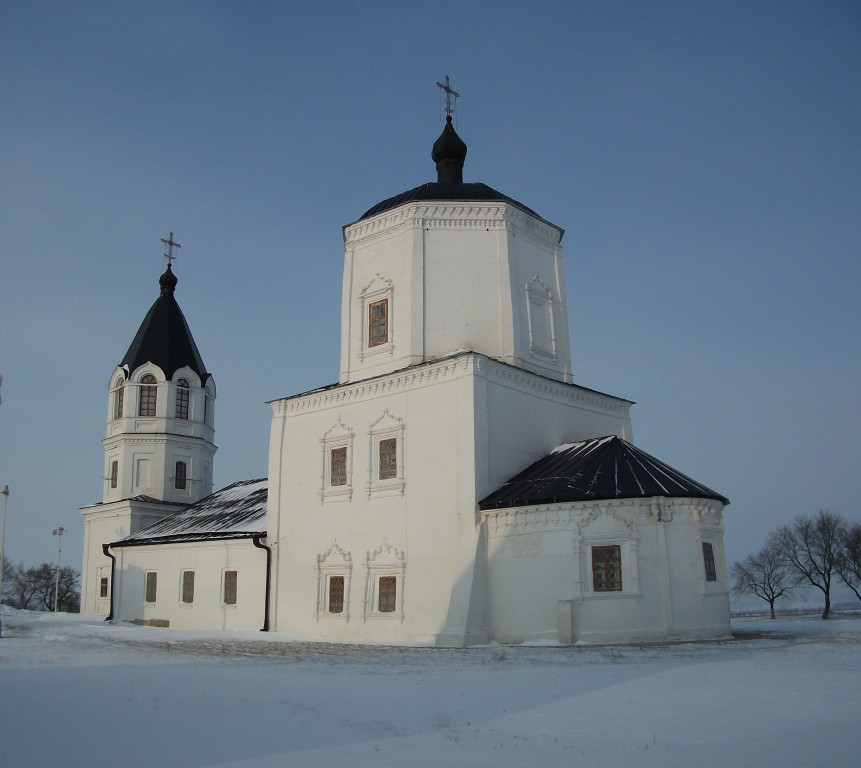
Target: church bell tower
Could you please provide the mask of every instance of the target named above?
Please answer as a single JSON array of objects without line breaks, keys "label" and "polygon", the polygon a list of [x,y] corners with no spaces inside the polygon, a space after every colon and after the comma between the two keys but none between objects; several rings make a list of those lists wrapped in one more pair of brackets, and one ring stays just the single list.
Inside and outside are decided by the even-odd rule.
[{"label": "church bell tower", "polygon": [[107,613],[109,561],[102,551],[102,545],[122,539],[210,495],[213,483],[215,384],[205,366],[185,318],[174,296],[178,281],[171,267],[177,247],[172,234],[165,242],[168,265],[159,279],[159,296],[149,310],[128,349],[109,379],[106,434],[103,443],[102,502],[82,509],[85,523],[84,557],[82,579],[82,612]]}]

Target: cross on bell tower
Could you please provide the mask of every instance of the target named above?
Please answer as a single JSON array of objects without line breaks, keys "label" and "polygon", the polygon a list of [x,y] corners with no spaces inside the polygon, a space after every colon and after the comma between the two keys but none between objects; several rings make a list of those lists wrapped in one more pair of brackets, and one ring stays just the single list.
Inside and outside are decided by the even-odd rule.
[{"label": "cross on bell tower", "polygon": [[174,253],[174,249],[178,249],[182,246],[173,240],[173,234],[171,231],[168,239],[161,239],[161,241],[165,246],[165,251],[164,255],[168,261],[169,268],[173,259],[174,261],[177,257]]}]

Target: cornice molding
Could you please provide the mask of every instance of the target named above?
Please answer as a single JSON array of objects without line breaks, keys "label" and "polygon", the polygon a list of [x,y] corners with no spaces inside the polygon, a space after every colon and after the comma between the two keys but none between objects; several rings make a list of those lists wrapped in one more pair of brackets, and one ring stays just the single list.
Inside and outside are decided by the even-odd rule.
[{"label": "cornice molding", "polygon": [[598,410],[616,415],[622,414],[628,416],[631,402],[581,387],[575,384],[566,384],[510,365],[504,364],[490,358],[479,356],[475,369],[490,379],[495,379],[523,391],[533,390],[565,402],[574,403],[582,407]]},{"label": "cornice molding", "polygon": [[396,372],[367,380],[339,385],[329,389],[272,401],[271,405],[274,416],[285,416],[326,409],[339,405],[390,394],[405,392],[419,387],[454,379],[467,374],[472,369],[473,355],[465,355],[429,364],[422,364]]},{"label": "cornice molding", "polygon": [[629,527],[638,521],[653,524],[678,524],[695,523],[722,529],[721,514],[723,506],[719,501],[707,499],[653,497],[632,499],[604,500],[592,502],[574,502],[483,511],[481,515],[490,536],[495,538],[534,532],[559,531],[579,531],[598,518],[606,515]]},{"label": "cornice molding", "polygon": [[376,239],[414,228],[485,230],[507,230],[518,236],[527,237],[554,249],[558,248],[561,238],[559,230],[512,205],[503,201],[475,203],[453,201],[440,203],[423,203],[413,202],[350,226],[344,230],[345,247],[355,246],[363,241]]}]

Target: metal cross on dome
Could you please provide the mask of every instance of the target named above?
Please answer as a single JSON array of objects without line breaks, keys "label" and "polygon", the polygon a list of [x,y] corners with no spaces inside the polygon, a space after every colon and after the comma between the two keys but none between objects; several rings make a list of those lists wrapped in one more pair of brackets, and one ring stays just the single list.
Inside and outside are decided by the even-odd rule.
[{"label": "metal cross on dome", "polygon": [[445,111],[447,116],[450,117],[453,111],[451,96],[457,98],[461,95],[450,87],[449,75],[445,75],[445,83],[436,82],[436,85],[445,92]]},{"label": "metal cross on dome", "polygon": [[178,249],[182,246],[173,240],[173,232],[170,232],[169,239],[161,239],[161,242],[165,244],[166,248],[164,255],[168,261],[168,266],[170,266],[171,262],[178,257],[174,254],[174,249]]}]

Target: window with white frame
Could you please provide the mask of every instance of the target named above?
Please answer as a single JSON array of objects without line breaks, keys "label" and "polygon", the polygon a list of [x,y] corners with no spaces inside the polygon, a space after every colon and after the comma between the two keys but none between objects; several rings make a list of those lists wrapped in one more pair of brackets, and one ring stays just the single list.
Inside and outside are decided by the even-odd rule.
[{"label": "window with white frame", "polygon": [[703,561],[706,581],[712,582],[717,581],[717,577],[713,545],[708,542],[702,542]]},{"label": "window with white frame", "polygon": [[110,487],[115,490],[118,486],[118,461],[113,459],[111,463],[110,478]]},{"label": "window with white frame", "polygon": [[404,460],[404,445],[405,425],[403,420],[392,415],[386,410],[371,426],[369,433],[369,450],[370,454],[368,488],[369,495],[381,493],[403,493],[405,483]]},{"label": "window with white frame", "polygon": [[322,449],[322,468],[321,501],[342,499],[346,500],[350,498],[352,493],[352,459],[354,431],[342,423],[339,417],[336,422],[323,436],[320,441]]},{"label": "window with white frame", "polygon": [[155,603],[157,598],[157,571],[147,571],[145,575],[145,603]]},{"label": "window with white frame", "polygon": [[223,571],[223,578],[222,601],[224,605],[237,605],[238,578],[238,571],[231,569]]},{"label": "window with white frame", "polygon": [[113,391],[113,419],[121,419],[123,415],[124,395],[124,390],[123,386],[124,382],[122,377],[118,377],[114,384]]},{"label": "window with white frame", "polygon": [[195,582],[195,570],[183,570],[181,573],[181,603],[187,605],[193,604],[194,600]]},{"label": "window with white frame", "polygon": [[342,575],[330,575],[328,578],[328,590],[327,609],[330,614],[338,614],[343,613],[345,602],[345,577]]},{"label": "window with white frame", "polygon": [[352,569],[352,558],[350,553],[342,549],[335,541],[326,552],[317,556],[318,580],[318,602],[317,613],[318,619],[341,619],[345,620],[349,618],[349,599]]},{"label": "window with white frame", "polygon": [[594,592],[622,592],[622,566],[621,547],[618,545],[592,546],[592,583]]},{"label": "window with white frame", "polygon": [[174,486],[176,489],[183,490],[187,488],[187,463],[183,461],[175,461]]},{"label": "window with white frame", "polygon": [[186,420],[189,419],[190,385],[187,379],[182,378],[177,381],[175,412],[175,418]]},{"label": "window with white frame", "polygon": [[142,417],[153,417],[156,415],[157,397],[157,382],[155,376],[148,374],[141,378],[141,385],[139,388],[139,404],[138,415]]},{"label": "window with white frame", "polygon": [[404,609],[405,552],[384,542],[381,546],[367,554],[366,567],[365,619],[386,618],[404,619]]}]

